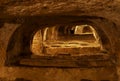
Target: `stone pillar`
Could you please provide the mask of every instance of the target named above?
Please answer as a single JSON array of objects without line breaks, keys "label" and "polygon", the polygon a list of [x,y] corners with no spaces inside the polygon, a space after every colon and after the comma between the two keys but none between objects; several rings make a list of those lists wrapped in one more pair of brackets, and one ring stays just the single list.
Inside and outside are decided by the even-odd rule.
[{"label": "stone pillar", "polygon": [[41,30],[39,30],[34,36],[32,43],[32,44],[31,48],[33,53],[36,55],[42,55],[42,39]]}]

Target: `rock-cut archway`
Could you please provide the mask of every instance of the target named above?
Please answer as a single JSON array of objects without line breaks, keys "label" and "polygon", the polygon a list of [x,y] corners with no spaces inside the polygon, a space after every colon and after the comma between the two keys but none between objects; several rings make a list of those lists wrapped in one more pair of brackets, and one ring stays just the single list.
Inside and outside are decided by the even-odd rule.
[{"label": "rock-cut archway", "polygon": [[[97,17],[92,17],[94,18],[85,16],[79,17],[74,17],[74,18],[69,16],[69,17],[66,16],[65,18],[63,15],[63,18],[58,16],[55,18],[58,20],[51,19],[51,21],[45,21],[47,22],[43,21],[49,19],[45,17],[44,20],[43,20],[39,18],[32,18],[33,20],[29,22],[28,20],[26,23],[26,19],[24,23],[22,23],[21,27],[20,27],[17,29],[16,30],[11,37],[10,41],[9,42],[7,50],[7,54],[6,65],[20,65],[20,60],[26,58],[31,58],[32,53],[33,54],[30,48],[33,38],[36,32],[41,29],[42,30],[47,27],[51,27],[56,25],[60,27],[60,25],[80,25],[87,24],[93,26],[96,31],[98,34],[100,38],[103,49],[105,49],[107,52],[107,56],[109,60],[115,60],[115,58],[109,59],[110,57],[114,55],[114,48],[110,47],[112,46],[112,42],[114,38],[114,37],[111,32],[115,31],[114,30],[114,29],[109,28],[114,26],[114,24],[113,23],[103,18]],[[106,25],[103,21],[103,20],[107,23],[109,23]],[[106,64],[111,66],[112,63],[111,63]],[[26,18],[27,20],[32,19],[30,18]],[[104,61],[104,54],[102,58]],[[39,22],[40,20],[41,22],[41,23]],[[109,24],[110,24],[109,27],[108,24]],[[57,22],[52,22],[55,21]],[[94,55],[93,58],[94,60]],[[51,16],[50,18],[52,18]],[[14,57],[14,61],[13,59]],[[76,67],[75,65],[74,67]],[[79,67],[81,67],[80,65]],[[59,22],[60,21],[62,22]],[[99,24],[100,23],[102,24]],[[99,58],[99,55],[98,56]],[[97,65],[96,66],[97,68]]]}]

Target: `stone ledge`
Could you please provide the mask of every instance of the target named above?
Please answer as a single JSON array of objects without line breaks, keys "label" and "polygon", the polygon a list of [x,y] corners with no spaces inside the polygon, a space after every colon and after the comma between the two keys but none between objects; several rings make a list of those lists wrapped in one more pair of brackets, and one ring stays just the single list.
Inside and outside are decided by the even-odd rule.
[{"label": "stone ledge", "polygon": [[112,65],[110,58],[109,60],[109,56],[105,55],[92,55],[94,56],[90,55],[87,55],[87,58],[85,54],[85,57],[84,55],[80,57],[81,56],[66,56],[60,55],[62,56],[37,56],[33,58],[29,58],[21,59],[20,61],[20,65],[26,66],[30,66],[45,67],[65,67],[63,68],[67,67],[72,68],[78,68],[76,67],[83,68],[91,68],[95,67],[93,68],[98,67],[110,67],[115,65],[113,63]]}]

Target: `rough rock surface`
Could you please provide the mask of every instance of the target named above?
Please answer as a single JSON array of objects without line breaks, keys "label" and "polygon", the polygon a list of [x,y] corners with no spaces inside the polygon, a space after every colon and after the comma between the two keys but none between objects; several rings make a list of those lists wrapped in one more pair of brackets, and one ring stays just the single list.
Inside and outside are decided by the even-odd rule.
[{"label": "rough rock surface", "polygon": [[[109,79],[112,81],[120,81],[120,0],[0,0],[0,76],[2,80],[2,78],[6,78],[10,80],[14,80],[17,78],[25,78],[26,80],[39,81],[80,81],[80,78],[85,79],[98,81],[99,80],[104,80]],[[36,30],[35,27],[39,26],[44,27],[42,26],[47,26],[48,24],[52,25],[57,24],[74,22],[73,20],[80,20],[78,19],[82,17],[82,19],[84,19],[92,21],[99,27],[98,29],[99,29],[103,30],[106,36],[107,36],[110,43],[107,44],[106,48],[108,48],[113,57],[112,63],[115,64],[115,67],[106,68],[74,68],[70,69],[66,68],[43,68],[23,67],[10,67],[4,66],[6,58],[7,58],[7,54],[11,54],[16,55],[21,49],[21,43],[22,36],[27,37],[29,33],[34,32],[31,30]],[[11,41],[16,43],[12,45],[15,47],[11,47],[15,50],[9,50],[9,42]],[[34,22],[41,23],[40,25],[39,25]],[[22,27],[23,24],[28,27]],[[33,24],[37,24],[34,28]],[[26,40],[24,44],[26,44],[27,40]],[[28,37],[28,41],[29,39],[31,37]],[[26,49],[27,48],[22,48],[22,49]],[[30,22],[35,21],[32,23]],[[61,23],[58,22],[61,21]],[[16,37],[16,39],[13,38]],[[85,76],[88,75],[90,76]],[[105,76],[108,75],[110,76]]]}]

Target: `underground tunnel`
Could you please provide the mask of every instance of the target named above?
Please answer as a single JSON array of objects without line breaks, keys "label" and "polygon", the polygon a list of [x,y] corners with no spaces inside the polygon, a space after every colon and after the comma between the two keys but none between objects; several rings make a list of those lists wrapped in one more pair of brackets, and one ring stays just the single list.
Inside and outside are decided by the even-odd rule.
[{"label": "underground tunnel", "polygon": [[[44,66],[43,64],[46,66],[64,67],[91,67],[89,62],[88,59],[94,60],[93,63],[96,60],[101,59],[102,61],[109,57],[110,55],[110,48],[108,48],[109,42],[109,41],[106,35],[100,37],[101,34],[102,30],[98,32],[97,33],[97,28],[87,24],[79,24],[79,22],[85,22],[83,23],[87,22],[91,23],[91,22],[83,20],[80,20],[76,22],[71,21],[73,22],[72,24],[68,21],[69,22],[66,22],[71,24],[62,24],[50,27],[44,27],[42,28],[38,26],[41,25],[37,22],[35,26],[34,23],[32,23],[33,27],[28,29],[29,25],[29,21],[26,25],[27,21],[23,27],[16,29],[16,30],[13,34],[9,42],[7,51],[8,53],[7,59],[6,61],[6,65],[21,65],[25,63],[26,66],[28,61],[28,65],[34,66],[34,64],[37,64],[37,60],[36,62],[34,60],[35,58],[33,57],[40,57],[38,60],[42,60],[41,61],[42,64],[38,65],[39,66]],[[96,63],[97,64],[92,66],[95,67],[103,66]],[[78,60],[82,60],[86,62],[88,61],[88,63],[82,63]],[[47,60],[51,60],[50,64],[48,63],[47,62],[46,64]],[[67,64],[66,60],[67,62],[71,61],[71,64]],[[26,31],[26,27],[27,29],[29,31]],[[16,60],[14,59],[13,61],[13,58],[16,58]],[[77,60],[78,64],[76,62]],[[42,62],[46,62],[44,63],[42,63]],[[57,63],[58,65],[55,64]],[[63,66],[62,64],[63,62]],[[72,64],[73,62],[73,66]]]},{"label": "underground tunnel", "polygon": [[[59,20],[53,23],[54,19],[54,18],[50,20],[52,21],[47,22],[43,22],[42,21],[44,21],[39,18],[34,17],[32,21],[27,21],[31,19],[31,17],[25,18],[23,23],[17,28],[16,29],[12,34],[8,43],[7,52],[7,56],[5,62],[5,66],[8,67],[13,67],[28,68],[26,67],[35,68],[40,68],[51,69],[49,68],[58,69],[63,68],[67,70],[70,69],[80,69],[80,72],[82,71],[81,69],[85,69],[83,71],[87,71],[91,69],[92,68],[96,68],[99,74],[99,71],[101,75],[101,70],[98,69],[100,68],[105,69],[110,67],[110,71],[106,70],[106,73],[112,72],[111,76],[112,75],[111,79],[116,79],[116,76],[112,76],[115,75],[117,74],[114,72],[115,68],[115,64],[110,60],[114,60],[113,55],[111,48],[111,45],[110,40],[104,30],[97,24],[96,23],[97,20],[104,20],[112,26],[113,26],[112,23],[105,19],[97,17],[93,18],[89,17],[86,19],[87,16],[77,17],[70,17],[72,16],[67,17],[67,16],[63,18],[61,16],[55,18]],[[96,80],[96,81],[100,78],[95,79],[91,77],[87,77],[81,76],[81,81],[87,81],[91,80],[92,81]],[[99,80],[103,81],[106,80],[110,81],[110,79],[105,77]],[[96,76],[94,69],[89,72],[93,72]],[[102,27],[105,24],[101,21]],[[59,22],[60,20],[64,22]],[[88,74],[85,76],[89,76]],[[41,22],[40,24],[39,21],[41,21]],[[86,72],[83,73],[86,74]],[[43,18],[46,19],[48,18]]]},{"label": "underground tunnel", "polygon": [[3,81],[119,81],[120,71],[119,73],[120,47],[120,28],[119,20],[120,22],[119,11],[119,0],[118,2],[114,0],[110,1],[102,1],[98,0],[90,1],[84,0],[86,1],[79,0],[71,2],[72,1],[61,1],[61,0],[57,2],[53,0],[53,2],[45,0],[45,1],[36,0],[24,1],[25,0],[19,1],[13,1],[1,1],[0,6],[0,52],[0,80]]}]

